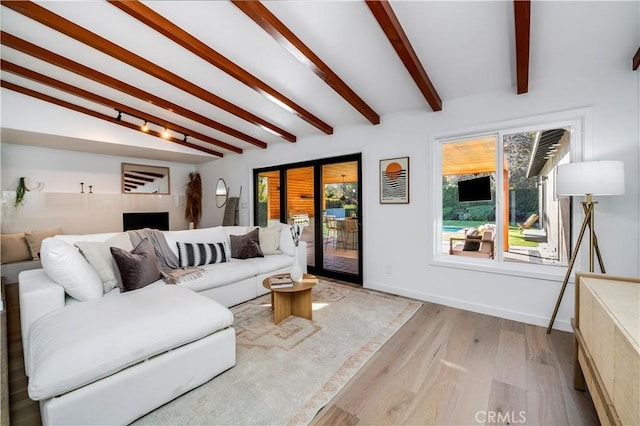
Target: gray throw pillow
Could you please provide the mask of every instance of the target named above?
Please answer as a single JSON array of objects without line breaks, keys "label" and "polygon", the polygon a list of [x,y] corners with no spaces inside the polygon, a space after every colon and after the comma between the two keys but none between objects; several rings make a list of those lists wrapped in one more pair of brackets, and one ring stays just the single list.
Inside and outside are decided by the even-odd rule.
[{"label": "gray throw pillow", "polygon": [[231,258],[244,259],[258,257],[265,257],[260,248],[259,239],[259,229],[257,228],[243,235],[230,235],[231,251]]},{"label": "gray throw pillow", "polygon": [[478,251],[480,248],[480,241],[482,240],[482,236],[477,234],[480,233],[476,230],[475,230],[466,235],[466,240],[464,244],[463,251]]},{"label": "gray throw pillow", "polygon": [[116,247],[110,247],[110,250],[118,266],[122,279],[123,287],[123,291],[129,291],[142,288],[160,279],[161,274],[156,261],[155,252],[153,246],[149,240],[145,238],[130,252]]}]

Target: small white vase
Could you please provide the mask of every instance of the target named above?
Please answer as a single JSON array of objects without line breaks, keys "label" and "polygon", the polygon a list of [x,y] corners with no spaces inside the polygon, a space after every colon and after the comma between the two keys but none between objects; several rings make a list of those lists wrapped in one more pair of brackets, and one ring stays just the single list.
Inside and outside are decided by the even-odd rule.
[{"label": "small white vase", "polygon": [[290,278],[295,282],[299,282],[302,281],[303,277],[303,273],[302,269],[300,265],[298,253],[298,248],[299,247],[295,246],[294,251],[294,262],[291,268],[290,274]]}]

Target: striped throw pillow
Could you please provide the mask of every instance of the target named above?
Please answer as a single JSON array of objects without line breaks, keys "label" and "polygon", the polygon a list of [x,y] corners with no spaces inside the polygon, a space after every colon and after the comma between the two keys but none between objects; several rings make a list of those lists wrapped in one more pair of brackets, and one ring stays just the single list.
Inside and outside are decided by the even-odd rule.
[{"label": "striped throw pillow", "polygon": [[179,257],[179,261],[180,267],[200,266],[203,265],[227,262],[227,257],[224,242],[210,243],[187,243],[177,242]]}]

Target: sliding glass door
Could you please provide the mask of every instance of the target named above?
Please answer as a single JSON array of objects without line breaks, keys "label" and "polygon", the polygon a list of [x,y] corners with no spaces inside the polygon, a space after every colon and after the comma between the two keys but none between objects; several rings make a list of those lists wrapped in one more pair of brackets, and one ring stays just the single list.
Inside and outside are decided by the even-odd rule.
[{"label": "sliding glass door", "polygon": [[359,266],[359,245],[360,231],[358,211],[359,207],[358,199],[359,189],[358,161],[349,161],[322,165],[323,225],[323,270],[353,275],[360,275]]},{"label": "sliding glass door", "polygon": [[254,223],[264,227],[274,222],[292,223],[296,216],[308,217],[309,225],[304,228],[301,239],[307,242],[307,263],[309,272],[361,284],[362,280],[362,246],[361,175],[361,154],[355,154],[348,156],[317,160],[302,163],[290,164],[254,170],[254,187],[256,188],[254,202]]},{"label": "sliding glass door", "polygon": [[262,172],[257,175],[257,182],[255,186],[256,190],[256,200],[254,212],[256,217],[255,224],[260,226],[265,227],[273,223],[279,223],[281,214],[280,199],[280,170],[272,170],[274,171]]},{"label": "sliding glass door", "polygon": [[286,201],[285,205],[287,214],[286,223],[293,223],[295,216],[301,216],[308,217],[309,224],[303,228],[300,239],[307,242],[307,264],[309,268],[315,266],[315,237],[314,226],[316,215],[315,216],[314,175],[314,166],[291,168],[285,170],[286,181]]}]

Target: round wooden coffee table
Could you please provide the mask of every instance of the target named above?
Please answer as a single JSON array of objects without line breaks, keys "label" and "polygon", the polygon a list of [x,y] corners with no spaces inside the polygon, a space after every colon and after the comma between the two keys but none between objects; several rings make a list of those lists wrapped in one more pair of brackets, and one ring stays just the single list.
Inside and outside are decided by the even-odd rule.
[{"label": "round wooden coffee table", "polygon": [[293,287],[279,288],[270,289],[269,279],[273,277],[288,276],[288,274],[279,274],[267,278],[263,280],[263,286],[267,289],[271,290],[271,302],[274,315],[274,323],[277,324],[288,317],[292,315],[312,320],[312,288],[317,284],[318,280],[315,276],[308,274],[304,274],[302,281],[293,283]]}]

